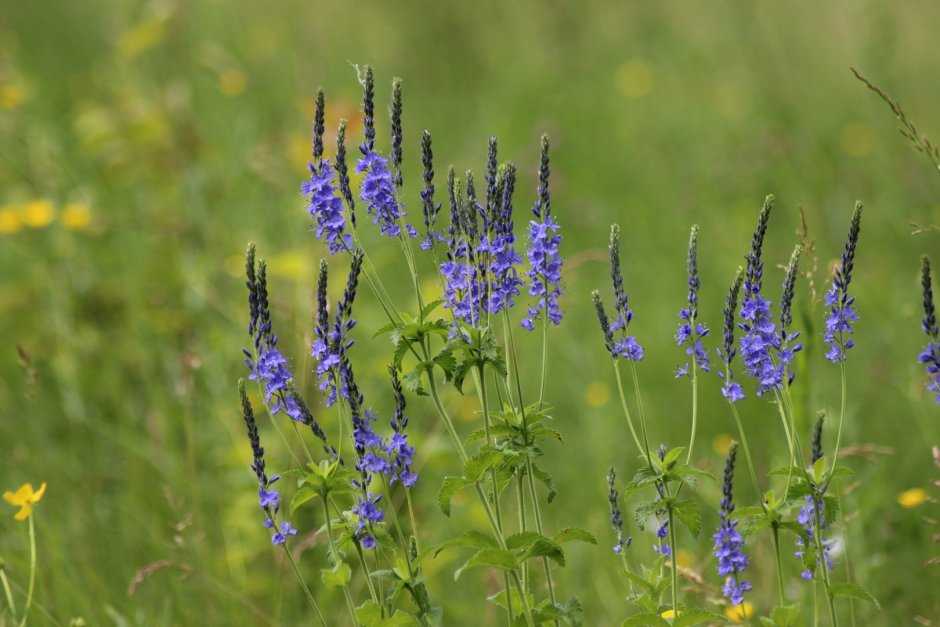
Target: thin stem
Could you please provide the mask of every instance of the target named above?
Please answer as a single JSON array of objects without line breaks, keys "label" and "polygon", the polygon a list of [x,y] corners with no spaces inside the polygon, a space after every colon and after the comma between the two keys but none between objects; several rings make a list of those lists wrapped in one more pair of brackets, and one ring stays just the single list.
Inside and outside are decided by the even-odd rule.
[{"label": "thin stem", "polygon": [[[327,502],[324,498],[322,501],[328,534],[330,549],[335,564],[339,561],[339,556],[334,542],[331,519]],[[343,585],[343,592],[348,610],[349,610],[353,625],[357,624],[354,605],[347,585]]]},{"label": "thin stem", "polygon": [[547,301],[547,290],[546,297],[545,314],[542,318],[542,356],[539,398],[539,409],[543,407],[544,394],[546,385],[547,369],[547,360],[548,344],[547,340],[548,334],[548,324],[549,322],[547,314],[548,310]]},{"label": "thin stem", "polygon": [[[523,532],[527,531],[524,494],[525,486],[523,477],[521,473],[517,475],[517,501],[519,525],[519,531]],[[522,568],[522,581],[523,587],[528,591],[529,586],[528,567],[528,563],[523,563]]]},{"label": "thin stem", "polygon": [[513,570],[511,574],[521,598],[521,602],[523,606],[523,610],[528,627],[534,627],[535,624],[531,614],[531,608],[526,594],[522,585],[517,571]]},{"label": "thin stem", "polygon": [[5,561],[0,566],[0,582],[2,582],[7,602],[10,609],[12,618],[15,622],[16,612],[15,605],[9,583],[5,570]]},{"label": "thin stem", "polygon": [[784,578],[780,545],[779,536],[779,528],[774,524],[772,528],[778,584],[779,602],[781,606],[786,605],[786,599],[784,585]]},{"label": "thin stem", "polygon": [[677,552],[675,529],[672,504],[670,504],[667,508],[671,549],[671,558],[672,566],[671,571],[672,591],[674,615],[677,619],[679,616],[678,591]]},{"label": "thin stem", "polygon": [[355,545],[360,564],[363,570],[367,584],[373,601],[381,607],[380,600],[373,583],[370,570],[364,556],[361,545],[357,540]]},{"label": "thin stem", "polygon": [[27,619],[32,602],[35,583],[37,561],[35,535],[34,518],[31,514],[28,518],[29,522],[30,561],[30,570],[27,597],[20,627],[26,626]]},{"label": "thin stem", "polygon": [[282,546],[287,557],[292,566],[297,577],[300,582],[305,594],[319,621],[324,627],[329,627],[323,616],[318,606],[297,565],[290,551],[287,547],[285,542]]},{"label": "thin stem", "polygon": [[641,432],[643,440],[651,466],[652,466],[650,449],[646,427],[645,414],[642,401],[636,368],[635,361],[631,360],[630,362],[635,394],[636,396],[639,413]]},{"label": "thin stem", "polygon": [[619,367],[619,362],[616,358],[612,361],[615,373],[615,378],[617,382],[619,394],[623,411],[627,421],[630,431],[641,457],[645,457],[649,458],[649,453],[644,448],[637,435],[628,406],[621,378]]},{"label": "thin stem", "polygon": [[420,554],[420,546],[418,537],[416,519],[412,500],[410,494],[410,490],[406,489],[405,492],[406,501],[409,513],[409,516],[412,527],[412,537],[414,538],[415,548],[416,552]]},{"label": "thin stem", "polygon": [[736,407],[733,402],[729,402],[738,430],[745,456],[748,468],[758,497],[766,514],[767,507],[762,494],[753,464],[746,437],[744,432],[743,425]]},{"label": "thin stem", "polygon": [[823,488],[824,492],[832,478],[837,465],[844,427],[844,423],[847,392],[847,383],[844,362],[840,362],[841,378],[841,393],[840,412],[839,425],[834,453],[832,459],[832,467]]},{"label": "thin stem", "polygon": [[693,354],[691,379],[692,383],[692,420],[690,441],[688,450],[686,463],[690,465],[695,443],[697,424],[698,403],[697,360]]},{"label": "thin stem", "polygon": [[824,585],[828,602],[832,627],[838,627],[838,619],[836,614],[828,569],[823,548],[821,533],[821,513],[822,499],[817,501],[814,496],[814,513],[815,541],[817,548],[817,558],[820,570],[822,570]]}]

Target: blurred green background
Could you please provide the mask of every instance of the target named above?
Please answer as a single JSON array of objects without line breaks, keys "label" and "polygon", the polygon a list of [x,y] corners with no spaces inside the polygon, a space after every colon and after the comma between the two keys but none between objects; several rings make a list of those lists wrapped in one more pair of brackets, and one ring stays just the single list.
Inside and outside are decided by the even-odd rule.
[{"label": "blurred green background", "polygon": [[[275,330],[312,400],[308,358],[316,264],[326,251],[312,236],[301,196],[315,91],[325,88],[329,139],[340,117],[349,117],[352,151],[362,135],[354,63],[374,65],[383,112],[393,75],[405,80],[406,205],[419,214],[420,131],[433,131],[440,191],[447,164],[481,173],[488,135],[498,135],[501,158],[519,165],[518,226],[534,198],[539,134],[553,139],[553,207],[564,233],[566,321],[551,336],[549,399],[566,443],[548,449],[544,465],[559,482],[559,497],[546,508],[549,530],[576,523],[598,535],[600,546],[571,548],[568,569],[556,572],[561,596],[579,595],[590,625],[616,624],[630,612],[609,529],[604,475],[611,465],[628,478],[637,467],[588,295],[595,286],[607,293],[606,238],[611,221],[622,224],[625,279],[636,316],[632,329],[647,349],[640,373],[655,440],[682,446],[688,437],[689,386],[671,376],[681,356],[672,339],[685,291],[685,248],[691,223],[701,224],[702,317],[718,332],[724,289],[747,249],[760,204],[767,192],[778,196],[766,247],[766,283],[774,300],[803,212],[815,251],[813,285],[824,292],[856,198],[866,203],[854,282],[861,317],[850,361],[847,445],[872,445],[877,452],[848,458],[861,484],[849,486],[835,579],[851,577],[868,587],[886,607],[882,615],[856,604],[857,624],[940,620],[940,569],[923,563],[939,552],[922,517],[940,517],[936,504],[905,492],[937,477],[929,446],[940,443],[940,427],[916,357],[920,344],[919,256],[926,251],[940,262],[937,232],[912,234],[913,226],[940,222],[940,177],[897,133],[894,117],[848,70],[852,65],[893,94],[926,134],[940,137],[940,83],[928,77],[940,63],[940,5],[883,1],[758,3],[518,2],[138,2],[124,0],[0,2],[0,374],[0,489],[49,482],[36,514],[41,565],[34,624],[62,624],[77,615],[96,625],[301,624],[311,619],[290,571],[261,528],[234,381],[245,374],[240,348],[248,343],[241,256],[249,239],[270,262]],[[436,508],[437,485],[459,465],[428,401],[409,399],[422,476],[416,491],[423,543],[486,524],[478,507],[468,500],[447,520]],[[823,315],[806,280],[799,285],[798,304],[808,343],[796,385],[805,440],[817,409],[838,407],[838,370],[822,360],[817,336]],[[474,571],[453,584],[456,552],[428,564],[430,595],[446,607],[447,624],[496,624],[501,615],[481,598],[498,590],[499,579]],[[382,376],[389,353],[386,341],[368,339],[383,321],[371,293],[361,291],[356,354],[369,402],[384,411],[391,405]],[[697,462],[718,474],[733,425],[714,379],[705,379]],[[773,406],[751,395],[741,406],[761,472],[783,462],[786,447]],[[9,507],[0,518],[0,552],[17,584],[26,585],[26,532]],[[760,613],[773,606],[774,586],[770,541],[760,536],[753,545],[752,600]],[[313,581],[325,561],[317,517],[299,515],[301,566]],[[717,586],[709,531],[696,542],[683,533],[680,560]],[[397,250],[369,234],[370,252],[392,285],[404,269]],[[522,339],[529,388],[538,380],[539,338]],[[702,489],[706,531],[715,527],[720,485]],[[791,596],[812,605],[812,591],[790,559]],[[466,433],[473,427],[475,402],[449,397]],[[264,422],[270,470],[289,460]],[[650,558],[649,534],[634,530],[633,563]],[[756,495],[741,475],[736,496],[753,504]],[[330,277],[339,289],[346,260],[335,260]],[[323,605],[338,611],[342,597],[319,591]],[[378,145],[388,146],[388,121],[381,117]],[[150,565],[155,570],[132,587],[136,572]],[[425,280],[434,285],[433,266],[425,259]]]}]

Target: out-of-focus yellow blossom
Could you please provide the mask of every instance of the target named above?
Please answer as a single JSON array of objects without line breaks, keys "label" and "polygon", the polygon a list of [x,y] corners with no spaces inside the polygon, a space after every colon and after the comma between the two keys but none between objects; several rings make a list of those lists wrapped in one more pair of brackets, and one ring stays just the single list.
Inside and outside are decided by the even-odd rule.
[{"label": "out-of-focus yellow blossom", "polygon": [[712,440],[713,449],[716,453],[722,456],[727,456],[732,440],[731,436],[727,434],[719,434]]},{"label": "out-of-focus yellow blossom", "polygon": [[[673,609],[668,609],[663,611],[660,615],[663,618],[674,618],[677,616],[677,612]],[[681,615],[681,612],[679,612],[678,615]]]},{"label": "out-of-focus yellow blossom", "polygon": [[635,100],[642,98],[651,92],[653,87],[653,75],[650,67],[644,59],[635,58],[626,61],[619,66],[616,73],[616,84],[621,94],[628,99]]},{"label": "out-of-focus yellow blossom", "polygon": [[9,234],[14,233],[21,228],[20,212],[18,207],[14,206],[4,206],[0,208],[0,234]]},{"label": "out-of-focus yellow blossom", "polygon": [[291,164],[296,170],[309,176],[309,172],[307,163],[312,160],[311,149],[312,151],[312,144],[309,136],[295,136],[290,139],[288,145],[287,154]]},{"label": "out-of-focus yellow blossom", "polygon": [[120,54],[126,58],[131,59],[162,42],[165,37],[166,23],[165,19],[155,19],[138,24],[122,34],[118,41],[117,46]]},{"label": "out-of-focus yellow blossom", "polygon": [[43,228],[52,223],[55,217],[55,209],[53,203],[46,199],[39,199],[28,202],[20,208],[20,216],[23,224],[32,228]]},{"label": "out-of-focus yellow blossom", "polygon": [[221,93],[228,97],[233,97],[242,93],[245,89],[247,85],[247,78],[243,71],[236,68],[229,68],[220,73],[218,81],[218,86]]},{"label": "out-of-focus yellow blossom", "polygon": [[900,493],[897,498],[898,503],[903,507],[908,508],[914,508],[924,503],[928,497],[926,491],[921,488],[913,488]]},{"label": "out-of-focus yellow blossom", "polygon": [[874,131],[868,126],[861,124],[849,124],[842,129],[840,133],[840,144],[844,152],[850,156],[861,157],[871,154],[873,152],[876,139]]},{"label": "out-of-focus yellow blossom", "polygon": [[19,521],[26,520],[31,514],[33,508],[41,499],[46,489],[45,481],[41,486],[38,491],[34,491],[31,483],[26,483],[18,489],[16,493],[8,491],[4,493],[3,497],[9,504],[22,508],[15,514],[14,518]]},{"label": "out-of-focus yellow blossom", "polygon": [[307,251],[301,250],[292,250],[277,255],[269,259],[267,265],[269,276],[298,280],[306,277],[312,272],[315,267],[315,263]]},{"label": "out-of-focus yellow blossom", "polygon": [[585,400],[588,405],[597,408],[605,406],[610,401],[610,388],[604,383],[595,381],[589,384],[585,390]]},{"label": "out-of-focus yellow blossom", "polygon": [[25,98],[24,90],[19,85],[13,84],[0,85],[0,109],[12,110],[18,108],[23,102]]},{"label": "out-of-focus yellow blossom", "polygon": [[680,549],[677,553],[677,563],[680,568],[690,568],[694,562],[694,558],[693,554],[688,551]]},{"label": "out-of-focus yellow blossom", "polygon": [[745,600],[741,605],[731,606],[727,607],[724,611],[725,616],[731,620],[737,622],[742,622],[751,618],[754,613],[754,608],[753,604]]},{"label": "out-of-focus yellow blossom", "polygon": [[91,221],[91,213],[90,209],[87,205],[80,203],[69,203],[64,206],[60,220],[65,227],[72,230],[83,230],[87,228]]}]

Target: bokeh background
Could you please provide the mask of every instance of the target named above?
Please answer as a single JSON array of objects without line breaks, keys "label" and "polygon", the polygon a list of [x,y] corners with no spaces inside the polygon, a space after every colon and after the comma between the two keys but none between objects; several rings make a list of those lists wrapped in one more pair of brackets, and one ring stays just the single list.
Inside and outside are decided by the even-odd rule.
[{"label": "bokeh background", "polygon": [[[838,370],[821,359],[819,295],[841,250],[854,200],[866,203],[853,288],[862,317],[848,367],[850,392],[846,439],[858,482],[849,482],[835,577],[865,584],[886,607],[882,615],[855,604],[857,625],[940,620],[938,567],[923,564],[939,551],[923,518],[940,516],[919,491],[937,476],[929,446],[940,443],[938,415],[915,357],[921,344],[919,256],[929,252],[940,263],[940,233],[912,228],[940,222],[940,176],[899,134],[890,110],[850,74],[853,65],[898,98],[924,133],[940,137],[940,83],[930,77],[940,62],[940,5],[875,1],[759,3],[516,2],[191,2],[117,0],[4,2],[0,13],[0,489],[48,481],[48,492],[36,512],[41,564],[34,624],[61,624],[78,615],[95,625],[302,624],[311,620],[291,573],[261,528],[234,381],[245,373],[239,349],[248,342],[241,256],[249,239],[270,262],[275,328],[312,398],[308,358],[315,270],[326,249],[313,238],[298,187],[305,173],[315,90],[326,89],[328,128],[348,116],[353,150],[361,136],[355,63],[374,65],[383,112],[393,75],[405,80],[406,204],[417,210],[420,131],[433,131],[438,172],[482,168],[488,135],[498,135],[501,159],[514,160],[523,175],[516,196],[521,213],[534,200],[538,136],[547,131],[553,140],[553,207],[564,233],[566,319],[551,335],[549,400],[566,443],[547,449],[544,465],[558,481],[559,497],[546,508],[550,530],[575,523],[596,533],[601,545],[571,548],[568,569],[556,572],[562,596],[579,595],[591,625],[616,624],[630,612],[608,525],[604,476],[610,465],[628,477],[636,465],[588,295],[593,287],[609,289],[605,256],[609,223],[621,223],[626,281],[636,315],[633,330],[647,349],[640,373],[655,440],[681,446],[688,437],[689,386],[671,375],[681,356],[672,339],[685,288],[684,257],[690,224],[701,224],[702,316],[718,331],[723,291],[746,251],[761,200],[770,192],[779,199],[766,245],[768,287],[775,293],[804,212],[814,274],[799,285],[798,308],[807,343],[795,389],[804,440],[817,409],[838,408]],[[458,464],[428,402],[410,399],[422,473],[417,492],[422,539],[427,544],[485,522],[473,502],[459,503],[451,520],[435,508],[437,485]],[[452,582],[458,553],[428,564],[430,595],[445,604],[449,624],[496,623],[496,609],[479,607],[499,582],[479,571]],[[383,410],[391,404],[382,379],[389,345],[369,337],[383,321],[370,293],[360,295],[357,354],[370,403]],[[704,383],[697,462],[718,473],[733,425],[713,378]],[[752,395],[741,406],[761,471],[783,462],[785,445],[774,407]],[[26,583],[26,534],[9,510],[0,517],[0,551],[15,582]],[[770,540],[762,536],[753,546],[752,599],[759,611],[768,611],[774,599]],[[707,532],[698,541],[680,535],[680,561],[718,585]],[[324,562],[323,543],[308,536],[322,521],[300,515],[302,566],[313,581]],[[396,249],[369,235],[370,252],[392,285],[403,268]],[[538,380],[539,340],[523,338],[527,386]],[[720,485],[702,492],[706,530],[715,526]],[[475,403],[448,398],[466,432],[473,428]],[[635,530],[634,564],[650,558],[649,534]],[[792,558],[790,595],[813,603]],[[287,453],[268,437],[269,468],[287,464]],[[742,475],[737,498],[754,503],[755,495]],[[378,145],[388,147],[388,121],[381,118]],[[320,594],[326,606],[339,609],[340,596]],[[344,261],[333,264],[334,287],[341,283]],[[425,259],[425,280],[434,285],[434,267]]]}]

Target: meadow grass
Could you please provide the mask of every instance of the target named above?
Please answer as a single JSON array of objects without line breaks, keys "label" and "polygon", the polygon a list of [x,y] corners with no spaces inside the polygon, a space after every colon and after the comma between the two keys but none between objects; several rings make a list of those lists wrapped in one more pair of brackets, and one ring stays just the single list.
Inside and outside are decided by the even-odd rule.
[{"label": "meadow grass", "polygon": [[[378,76],[405,78],[406,198],[418,209],[420,130],[433,131],[439,168],[481,169],[491,133],[520,169],[520,212],[534,200],[538,136],[547,131],[553,139],[553,210],[565,227],[565,322],[553,335],[548,388],[565,445],[546,456],[560,496],[543,510],[551,529],[573,518],[609,545],[604,475],[612,464],[625,469],[634,458],[593,316],[588,292],[607,283],[605,236],[610,221],[623,227],[624,274],[637,317],[630,330],[648,344],[641,372],[654,442],[683,440],[687,427],[687,386],[669,375],[684,357],[672,344],[676,311],[685,298],[684,257],[690,223],[700,224],[701,317],[717,330],[726,282],[741,261],[760,197],[777,194],[775,225],[765,244],[766,282],[776,288],[805,213],[808,248],[803,261],[820,296],[841,250],[849,208],[857,197],[866,203],[865,234],[854,278],[861,318],[848,371],[852,386],[844,444],[863,487],[844,498],[848,556],[836,566],[875,592],[887,613],[855,604],[857,623],[939,616],[936,566],[929,570],[931,503],[903,508],[897,495],[927,483],[940,430],[916,357],[920,347],[920,254],[939,259],[938,233],[910,228],[940,222],[939,178],[896,132],[891,114],[849,71],[850,64],[899,99],[922,131],[940,137],[936,85],[923,76],[938,60],[934,42],[940,7],[901,11],[889,2],[710,7],[687,0],[668,4],[451,3],[259,4],[254,3],[7,2],[0,18],[0,368],[0,488],[49,483],[35,518],[41,553],[34,625],[83,616],[91,625],[297,624],[310,616],[302,594],[259,526],[234,382],[244,372],[239,350],[246,344],[242,254],[249,239],[267,253],[276,326],[305,391],[315,390],[308,355],[317,264],[326,249],[312,237],[298,187],[305,174],[315,90],[326,90],[328,129],[347,116],[354,147],[361,135],[352,62],[374,64]],[[611,552],[588,546],[571,548],[568,568],[555,572],[559,588],[578,592],[592,624],[613,624],[625,615],[623,583]],[[414,492],[424,542],[446,537],[448,521],[437,510],[435,485],[458,464],[428,403],[412,403],[410,413],[426,489]],[[445,554],[425,567],[454,624],[495,623],[501,614],[478,600],[500,588],[501,579],[481,574],[450,583],[455,559]],[[806,439],[818,409],[837,411],[838,371],[823,364],[823,346],[810,344],[796,362],[809,373],[794,390],[797,427]],[[716,386],[703,386],[695,462],[719,476],[732,424]],[[384,322],[377,307],[360,307],[359,377],[378,390],[385,377],[387,344],[367,338]],[[0,553],[21,587],[28,558],[25,525],[0,517]],[[369,233],[370,253],[395,290],[409,289],[399,252]],[[809,336],[819,332],[824,312],[803,281],[797,288],[796,323]],[[708,536],[680,538],[689,567],[716,580]],[[756,438],[751,447],[761,475],[787,458],[777,440]],[[766,609],[775,601],[775,573],[764,568],[752,574],[753,602]],[[767,406],[749,397],[739,407],[750,430],[779,425]],[[473,403],[452,394],[445,399],[470,432]],[[458,500],[454,513],[484,527],[482,511]],[[714,508],[705,510],[705,529],[716,526],[720,485],[712,484]],[[525,386],[538,387],[539,364],[522,364]],[[772,546],[753,547],[755,562],[772,563]],[[523,354],[538,354],[538,338],[519,336]],[[323,601],[330,613],[344,610],[338,593]],[[747,481],[740,481],[738,499],[755,501]],[[389,82],[382,79],[377,101],[387,103]],[[387,127],[382,117],[378,143],[387,150]],[[286,458],[274,437],[268,455]],[[296,527],[320,525],[313,515]]]}]

